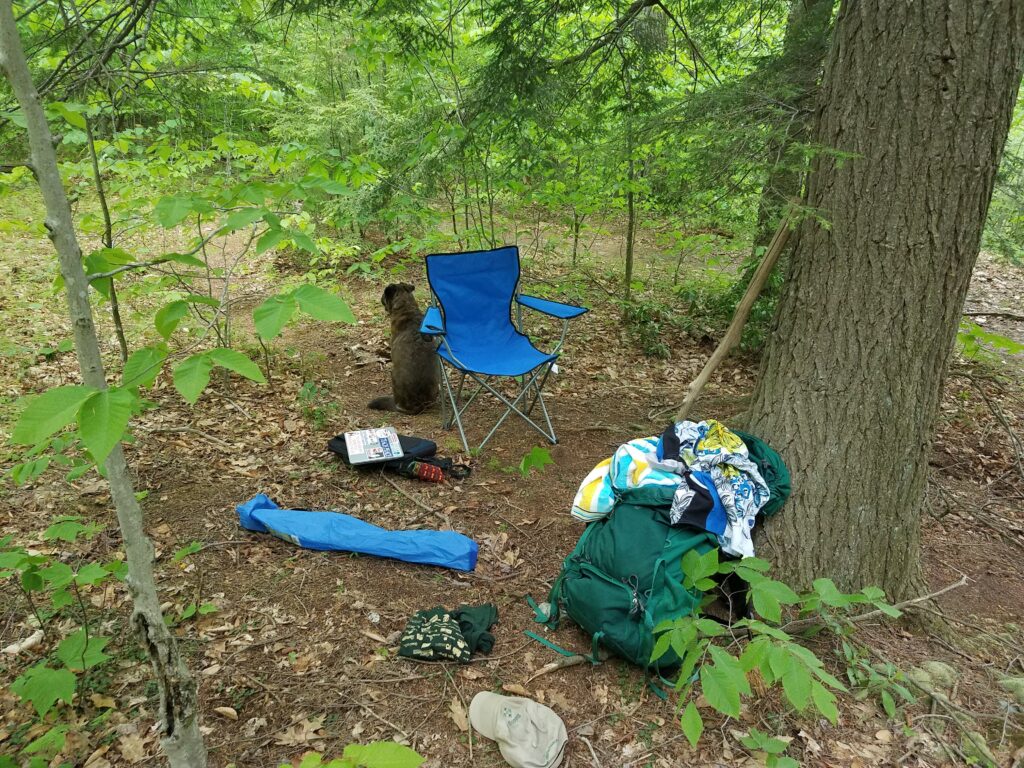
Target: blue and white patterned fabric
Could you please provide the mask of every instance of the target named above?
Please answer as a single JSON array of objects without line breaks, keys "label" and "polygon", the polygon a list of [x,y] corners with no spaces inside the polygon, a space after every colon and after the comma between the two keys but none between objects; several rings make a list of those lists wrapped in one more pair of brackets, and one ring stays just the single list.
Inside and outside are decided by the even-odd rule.
[{"label": "blue and white patterned fabric", "polygon": [[[658,440],[657,457],[662,466],[674,467],[681,472],[687,470],[705,472],[710,475],[727,515],[726,533],[719,535],[720,548],[728,554],[741,557],[753,556],[754,551],[751,533],[754,526],[757,513],[770,498],[770,491],[756,464],[751,460],[746,446],[740,438],[718,421],[710,420],[698,422],[683,421],[677,423]],[[692,499],[692,490],[684,484],[677,491],[670,516],[673,522],[680,520]]]}]

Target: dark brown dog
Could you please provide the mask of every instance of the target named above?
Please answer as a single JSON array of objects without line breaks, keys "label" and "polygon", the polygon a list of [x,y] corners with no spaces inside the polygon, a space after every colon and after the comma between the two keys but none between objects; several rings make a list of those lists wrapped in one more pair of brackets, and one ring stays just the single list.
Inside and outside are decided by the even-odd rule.
[{"label": "dark brown dog", "polygon": [[391,326],[392,395],[375,398],[368,405],[369,409],[390,410],[411,414],[420,413],[438,400],[439,382],[438,362],[435,350],[435,342],[425,340],[419,331],[423,315],[413,294],[414,286],[406,283],[388,285],[380,299],[390,318]]}]

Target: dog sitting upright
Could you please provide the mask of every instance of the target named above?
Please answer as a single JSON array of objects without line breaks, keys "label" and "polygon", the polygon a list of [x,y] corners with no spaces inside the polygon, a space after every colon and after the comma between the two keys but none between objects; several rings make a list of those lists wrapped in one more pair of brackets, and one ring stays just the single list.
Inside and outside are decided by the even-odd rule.
[{"label": "dog sitting upright", "polygon": [[435,352],[436,342],[425,340],[419,331],[423,315],[413,294],[414,286],[406,283],[388,285],[380,299],[390,318],[391,326],[392,395],[375,398],[367,406],[372,409],[397,411],[409,414],[417,414],[434,404],[438,400],[439,384],[438,361]]}]

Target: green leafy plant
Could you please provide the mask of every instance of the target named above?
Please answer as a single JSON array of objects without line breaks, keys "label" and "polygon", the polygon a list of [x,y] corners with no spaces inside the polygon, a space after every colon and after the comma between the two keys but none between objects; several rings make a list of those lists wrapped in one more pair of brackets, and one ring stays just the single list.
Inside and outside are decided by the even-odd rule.
[{"label": "green leafy plant", "polygon": [[[105,650],[111,639],[94,634],[82,590],[98,587],[111,578],[123,578],[126,566],[120,560],[108,563],[82,562],[75,567],[46,555],[34,554],[12,544],[12,536],[0,538],[0,580],[11,580],[18,584],[31,613],[51,650],[46,657],[23,670],[11,684],[11,691],[32,708],[41,722],[52,723],[42,735],[24,747],[22,752],[27,755],[53,756],[63,748],[70,726],[46,720],[48,714],[59,704],[71,705],[78,690],[82,675],[111,659]],[[74,515],[56,518],[43,534],[43,540],[73,544],[80,538],[90,539],[104,528]],[[80,624],[57,641],[54,628],[69,618]]]},{"label": "green leafy plant", "polygon": [[[720,561],[717,548],[700,555],[691,549],[682,560],[685,588],[706,593],[697,614],[663,622],[654,629],[657,636],[652,655],[653,662],[673,650],[682,661],[675,686],[679,696],[681,729],[694,747],[704,731],[704,720],[695,703],[694,687],[699,681],[701,693],[710,708],[727,717],[739,718],[742,700],[753,695],[751,683],[755,678],[769,688],[780,688],[784,700],[797,712],[815,711],[834,724],[838,721],[837,692],[846,692],[846,686],[826,670],[823,662],[786,630],[790,627],[825,627],[845,637],[850,629],[849,609],[867,604],[893,617],[901,613],[885,602],[882,591],[872,587],[853,594],[842,593],[830,579],[815,580],[812,591],[799,595],[787,585],[768,576],[769,563],[756,558]],[[717,599],[713,592],[720,579],[731,574],[747,584],[747,595],[757,616],[738,620],[728,627],[710,617],[702,610]],[[748,746],[766,752],[766,764],[785,768],[797,763],[785,755],[785,742],[751,730]],[[792,624],[784,623],[784,608],[790,608],[799,616]],[[850,677],[851,684],[862,684],[862,677]]]},{"label": "green leafy plant", "polygon": [[534,446],[527,454],[523,456],[519,466],[519,472],[524,477],[528,476],[532,470],[543,471],[546,466],[554,463],[552,458],[548,449],[540,446]]}]

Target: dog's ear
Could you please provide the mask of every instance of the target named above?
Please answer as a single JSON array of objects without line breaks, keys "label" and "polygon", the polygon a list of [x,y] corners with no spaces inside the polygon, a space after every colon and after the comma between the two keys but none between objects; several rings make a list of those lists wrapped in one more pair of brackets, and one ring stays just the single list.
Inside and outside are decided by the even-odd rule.
[{"label": "dog's ear", "polygon": [[414,293],[415,289],[415,285],[408,283],[402,283],[398,286],[406,290],[410,293]]},{"label": "dog's ear", "polygon": [[381,302],[385,309],[390,312],[391,304],[395,295],[402,286],[397,284],[389,284],[385,289],[381,298]]}]

